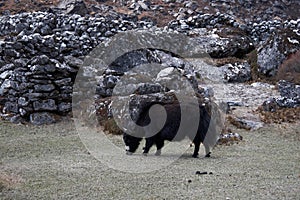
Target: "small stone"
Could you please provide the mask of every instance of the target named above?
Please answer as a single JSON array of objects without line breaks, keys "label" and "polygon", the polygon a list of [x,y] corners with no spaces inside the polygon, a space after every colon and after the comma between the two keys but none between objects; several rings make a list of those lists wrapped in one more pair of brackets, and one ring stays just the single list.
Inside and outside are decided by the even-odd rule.
[{"label": "small stone", "polygon": [[63,102],[59,104],[58,105],[58,111],[65,113],[70,112],[72,108],[72,104],[71,103],[67,103]]},{"label": "small stone", "polygon": [[15,115],[11,117],[10,120],[11,123],[17,124],[21,123],[25,121],[26,120],[19,115]]},{"label": "small stone", "polygon": [[208,172],[204,172],[196,171],[196,175],[204,175],[208,174]]},{"label": "small stone", "polygon": [[6,79],[11,76],[13,71],[4,71],[4,72],[0,74],[0,79]]},{"label": "small stone", "polygon": [[19,112],[21,116],[25,116],[27,113],[27,111],[25,109],[21,108],[20,107]]},{"label": "small stone", "polygon": [[24,97],[20,97],[18,100],[18,105],[21,106],[26,106],[29,104],[29,100],[28,102],[27,99]]}]

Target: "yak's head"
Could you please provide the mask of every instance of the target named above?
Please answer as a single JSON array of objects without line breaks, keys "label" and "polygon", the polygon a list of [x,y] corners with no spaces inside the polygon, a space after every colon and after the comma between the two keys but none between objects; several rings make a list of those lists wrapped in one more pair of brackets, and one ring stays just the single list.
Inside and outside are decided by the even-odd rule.
[{"label": "yak's head", "polygon": [[135,137],[125,133],[123,135],[124,144],[125,142],[126,153],[130,155],[130,154],[134,153],[137,149],[139,145],[141,140],[143,139],[141,138]]}]

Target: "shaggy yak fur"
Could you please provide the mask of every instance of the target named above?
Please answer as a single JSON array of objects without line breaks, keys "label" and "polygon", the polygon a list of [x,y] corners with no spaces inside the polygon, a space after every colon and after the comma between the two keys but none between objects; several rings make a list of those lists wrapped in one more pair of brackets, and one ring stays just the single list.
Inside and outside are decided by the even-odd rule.
[{"label": "shaggy yak fur", "polygon": [[[210,157],[210,148],[213,147],[215,141],[211,142],[207,142],[204,140],[208,131],[211,118],[211,109],[203,106],[199,106],[200,118],[199,122],[195,122],[195,119],[193,115],[194,111],[194,107],[187,105],[181,105],[177,103],[173,104],[169,104],[163,105],[166,111],[167,117],[166,121],[163,128],[156,134],[148,138],[145,130],[144,136],[146,139],[146,144],[144,148],[144,156],[148,153],[153,144],[155,144],[157,148],[156,156],[161,154],[161,149],[163,148],[165,140],[170,141],[180,141],[187,137],[193,141],[195,147],[194,150],[193,157],[197,158],[201,142],[205,147],[206,157]],[[142,138],[132,136],[128,134],[124,133],[123,137],[126,147],[127,154],[131,154],[135,152],[139,145]],[[150,123],[149,110],[150,106],[141,113],[136,123],[140,126],[145,126]],[[181,134],[177,133],[180,126],[181,118],[181,108],[185,112],[189,113],[187,121],[190,122],[183,127],[184,133]],[[188,128],[195,125],[195,123],[198,123],[198,128],[197,133],[190,131]]]}]

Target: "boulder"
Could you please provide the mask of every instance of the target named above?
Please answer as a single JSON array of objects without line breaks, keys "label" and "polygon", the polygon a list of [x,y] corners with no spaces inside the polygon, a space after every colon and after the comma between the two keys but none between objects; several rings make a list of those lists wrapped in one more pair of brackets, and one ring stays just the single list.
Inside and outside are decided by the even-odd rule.
[{"label": "boulder", "polygon": [[62,10],[63,10],[65,14],[77,14],[83,16],[84,16],[89,13],[88,9],[86,5],[83,0],[63,0],[62,2],[61,0],[57,7]]},{"label": "boulder", "polygon": [[278,89],[280,93],[281,97],[277,98],[276,100],[277,104],[281,107],[286,107],[290,108],[299,107],[300,105],[300,85],[297,85],[284,80],[280,80],[278,83]]},{"label": "boulder", "polygon": [[239,83],[247,81],[251,79],[251,70],[250,65],[246,62],[242,63],[227,64],[221,67],[224,73],[224,80],[227,82],[239,82]]},{"label": "boulder", "polygon": [[275,112],[280,108],[292,108],[299,107],[300,105],[300,85],[297,85],[293,83],[284,80],[280,80],[278,83],[278,88],[280,95],[280,97],[274,98],[272,98],[266,101],[262,104],[262,108],[264,112],[265,111]]},{"label": "boulder", "polygon": [[282,63],[285,58],[284,54],[279,51],[279,47],[278,38],[274,37],[276,38],[272,39],[258,49],[257,57],[258,71],[260,73],[268,77],[277,75],[276,74],[280,64]]}]

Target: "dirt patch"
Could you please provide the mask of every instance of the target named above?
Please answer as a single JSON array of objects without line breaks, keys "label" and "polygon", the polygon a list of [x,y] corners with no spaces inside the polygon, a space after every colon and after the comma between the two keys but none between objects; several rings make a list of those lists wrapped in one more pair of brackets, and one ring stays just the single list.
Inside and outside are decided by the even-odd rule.
[{"label": "dirt patch", "polygon": [[11,175],[1,174],[1,169],[0,172],[0,192],[5,190],[14,188],[23,182],[23,180],[19,177],[15,175]]}]

